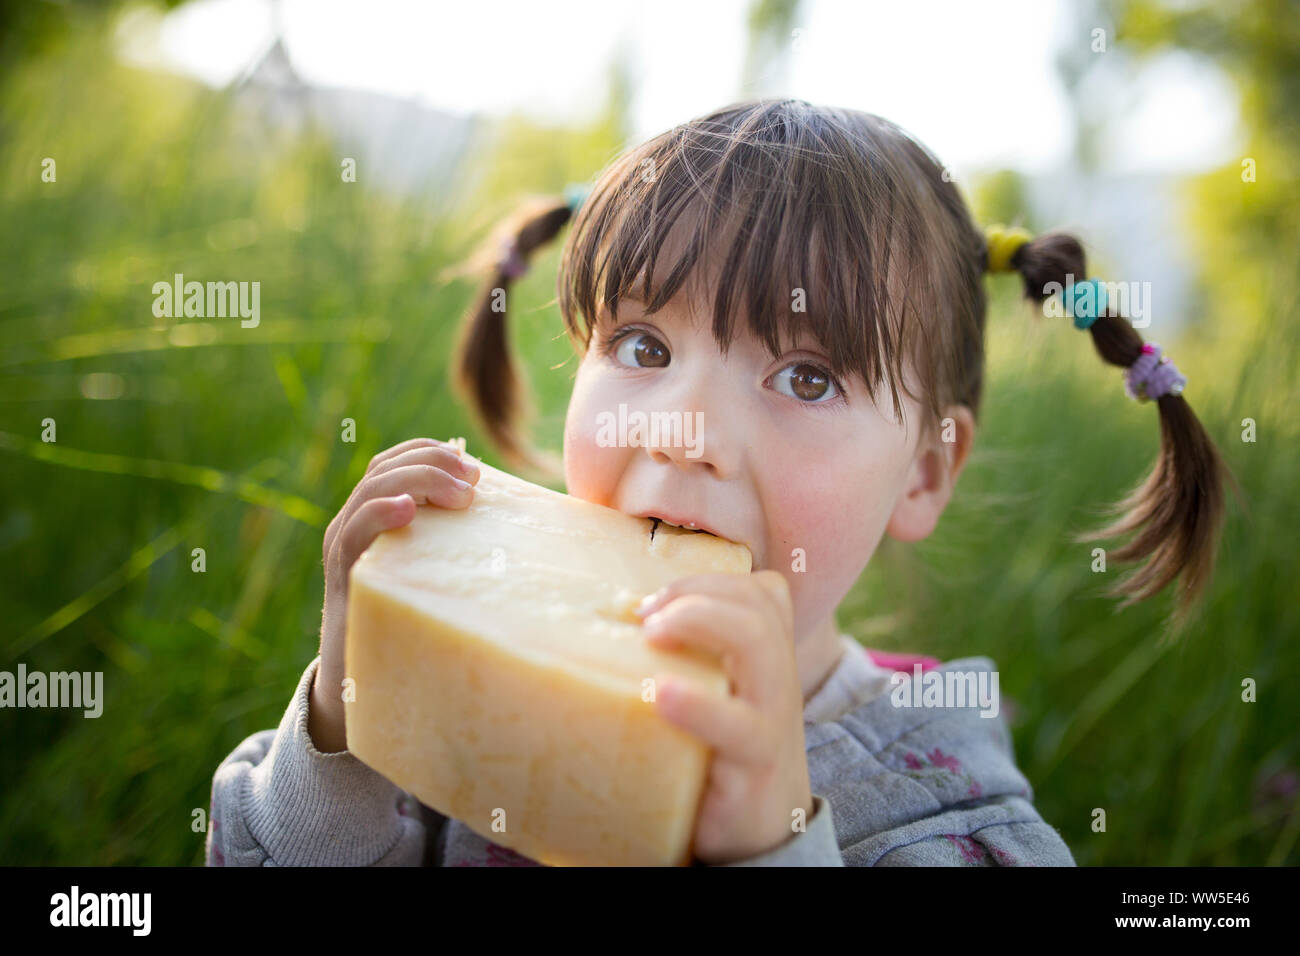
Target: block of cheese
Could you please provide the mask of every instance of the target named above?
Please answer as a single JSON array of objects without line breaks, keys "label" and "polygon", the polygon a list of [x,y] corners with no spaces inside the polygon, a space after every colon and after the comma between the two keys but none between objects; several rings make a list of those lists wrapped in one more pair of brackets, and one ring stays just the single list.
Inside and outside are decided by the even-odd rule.
[{"label": "block of cheese", "polygon": [[548,865],[688,865],[694,821],[711,754],[706,743],[658,716],[652,696],[655,674],[683,676],[711,694],[727,695],[729,680],[716,657],[691,650],[662,651],[648,646],[633,610],[641,598],[676,579],[701,572],[749,573],[753,559],[746,546],[627,514],[541,487],[482,463],[471,506],[458,510],[420,505],[411,524],[382,533],[350,569],[345,666],[354,693],[345,697],[347,747],[356,757],[429,806],[498,844]]}]

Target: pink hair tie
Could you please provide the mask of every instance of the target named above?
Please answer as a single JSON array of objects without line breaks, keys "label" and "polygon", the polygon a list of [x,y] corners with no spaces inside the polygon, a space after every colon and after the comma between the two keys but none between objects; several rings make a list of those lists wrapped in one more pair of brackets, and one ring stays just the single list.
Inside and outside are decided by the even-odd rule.
[{"label": "pink hair tie", "polygon": [[1160,347],[1154,343],[1144,343],[1140,355],[1127,370],[1125,376],[1126,391],[1129,396],[1140,401],[1155,400],[1167,394],[1179,395],[1184,390],[1187,380],[1167,356],[1162,356]]},{"label": "pink hair tie", "polygon": [[501,251],[501,257],[498,261],[497,265],[501,272],[509,278],[516,279],[524,275],[528,270],[528,264],[519,251],[516,239],[512,237],[504,240]]}]

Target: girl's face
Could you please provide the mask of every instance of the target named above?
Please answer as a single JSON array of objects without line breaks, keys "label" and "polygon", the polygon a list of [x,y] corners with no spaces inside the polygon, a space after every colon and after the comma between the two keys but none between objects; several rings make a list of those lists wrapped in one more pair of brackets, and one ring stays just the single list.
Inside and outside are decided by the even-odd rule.
[{"label": "girl's face", "polygon": [[[657,313],[646,315],[643,302],[625,297],[620,301],[618,323],[603,313],[580,365],[566,420],[563,457],[569,494],[633,515],[661,517],[675,524],[696,526],[749,546],[756,570],[774,569],[786,576],[794,604],[796,642],[825,625],[874,552],[884,531],[901,540],[914,540],[930,533],[946,501],[969,442],[969,416],[958,423],[965,439],[954,457],[937,439],[918,448],[919,407],[905,396],[908,430],[895,419],[887,392],[877,408],[861,379],[833,382],[828,357],[806,333],[776,360],[741,322],[725,358],[713,337],[707,316],[680,294]],[[650,428],[657,412],[673,427]]]}]

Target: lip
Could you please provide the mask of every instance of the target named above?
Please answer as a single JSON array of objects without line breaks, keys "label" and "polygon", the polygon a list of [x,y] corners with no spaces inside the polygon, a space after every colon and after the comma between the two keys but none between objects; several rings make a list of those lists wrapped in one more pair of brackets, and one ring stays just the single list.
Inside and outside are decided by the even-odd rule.
[{"label": "lip", "polygon": [[[687,530],[703,531],[717,537],[743,546],[750,551],[751,559],[755,558],[755,553],[753,546],[749,542],[737,537],[722,533],[712,526],[701,522],[691,516],[660,509],[638,512],[631,516],[641,518],[657,518],[685,528],[689,524],[694,523],[695,527]],[[759,570],[759,563],[754,559],[753,570]]]},{"label": "lip", "polygon": [[721,533],[711,526],[704,523],[697,519],[687,515],[676,514],[665,510],[656,510],[637,514],[635,517],[646,518],[657,518],[670,524],[677,525],[687,530],[703,531],[724,539],[734,541],[735,539]]}]

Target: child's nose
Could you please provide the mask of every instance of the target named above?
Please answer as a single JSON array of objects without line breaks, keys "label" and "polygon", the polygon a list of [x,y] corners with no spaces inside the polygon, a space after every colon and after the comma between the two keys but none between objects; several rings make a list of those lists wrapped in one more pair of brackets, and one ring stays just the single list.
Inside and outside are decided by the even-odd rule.
[{"label": "child's nose", "polygon": [[701,363],[682,364],[677,374],[664,381],[666,389],[655,394],[660,407],[671,410],[660,413],[662,428],[649,428],[644,445],[651,458],[657,462],[727,480],[736,474],[745,443],[743,396],[735,392],[725,366]]},{"label": "child's nose", "polygon": [[720,423],[710,420],[714,417],[702,410],[663,413],[660,429],[649,429],[644,446],[647,453],[656,463],[673,465],[687,471],[702,472],[721,479],[731,478],[735,471],[735,452]]}]

